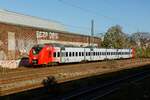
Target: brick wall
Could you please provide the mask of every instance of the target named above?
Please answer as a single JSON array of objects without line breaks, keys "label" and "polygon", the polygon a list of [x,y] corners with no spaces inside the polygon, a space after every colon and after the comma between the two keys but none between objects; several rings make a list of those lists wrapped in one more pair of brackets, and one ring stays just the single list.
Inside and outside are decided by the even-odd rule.
[{"label": "brick wall", "polygon": [[[0,60],[10,60],[17,59],[22,57],[27,56],[29,51],[32,46],[38,43],[37,36],[38,31],[43,32],[47,32],[44,34],[50,34],[51,36],[47,37],[41,33],[41,35],[45,36],[44,39],[47,40],[49,41],[47,42],[51,42],[51,40],[55,41],[59,41],[62,42],[62,41],[74,43],[84,43],[88,44],[89,42],[89,36],[73,34],[65,32],[58,32],[50,30],[35,28],[28,27],[24,26],[8,24],[4,23],[0,23]],[[100,44],[101,40],[98,38],[94,38],[94,43],[100,46]],[[52,36],[53,34],[55,36]],[[46,33],[49,32],[51,33]]]}]

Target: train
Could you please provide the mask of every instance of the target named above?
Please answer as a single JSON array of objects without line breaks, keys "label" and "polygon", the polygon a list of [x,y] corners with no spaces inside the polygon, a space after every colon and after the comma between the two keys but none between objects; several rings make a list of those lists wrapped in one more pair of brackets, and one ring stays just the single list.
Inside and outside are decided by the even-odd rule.
[{"label": "train", "polygon": [[133,58],[134,56],[135,50],[133,48],[117,49],[102,48],[88,47],[83,47],[67,46],[59,44],[53,43],[51,44],[38,44],[33,46],[29,52],[29,63],[32,65],[47,65],[56,64],[73,63],[84,62],[97,61],[104,60],[109,59],[107,60],[116,59],[122,59]]}]

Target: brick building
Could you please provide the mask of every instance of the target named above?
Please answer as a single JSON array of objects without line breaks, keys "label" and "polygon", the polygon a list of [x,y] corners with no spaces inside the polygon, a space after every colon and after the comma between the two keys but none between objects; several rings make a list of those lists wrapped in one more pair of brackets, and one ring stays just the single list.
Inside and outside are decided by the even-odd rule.
[{"label": "brick building", "polygon": [[[67,32],[64,26],[60,23],[43,19],[41,19],[39,18],[16,13],[4,10],[0,10],[0,60],[12,60],[21,58],[28,55],[28,53],[32,46],[38,43],[42,44],[43,43],[58,43],[74,45],[81,46],[88,46],[90,37],[86,35],[82,35],[74,33]],[[96,37],[95,36],[92,40],[94,45],[99,47],[101,42],[100,38]]]}]

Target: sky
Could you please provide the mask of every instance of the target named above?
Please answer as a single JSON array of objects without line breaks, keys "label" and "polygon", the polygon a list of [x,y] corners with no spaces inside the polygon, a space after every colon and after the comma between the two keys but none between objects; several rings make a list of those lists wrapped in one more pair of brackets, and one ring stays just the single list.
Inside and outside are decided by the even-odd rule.
[{"label": "sky", "polygon": [[106,32],[110,27],[116,25],[120,25],[125,33],[130,34],[138,31],[145,32],[150,32],[150,0],[0,0],[0,9],[5,9],[11,11],[20,13],[33,16],[37,16],[38,17],[63,23],[67,30],[67,31],[89,35],[90,33],[91,21],[93,18],[94,22],[94,35]]}]

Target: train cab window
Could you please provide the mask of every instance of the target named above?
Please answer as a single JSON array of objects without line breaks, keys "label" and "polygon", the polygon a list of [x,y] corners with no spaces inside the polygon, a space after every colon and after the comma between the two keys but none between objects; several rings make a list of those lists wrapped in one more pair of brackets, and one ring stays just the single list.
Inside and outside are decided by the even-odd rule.
[{"label": "train cab window", "polygon": [[53,57],[56,57],[56,52],[54,52]]},{"label": "train cab window", "polygon": [[39,54],[39,53],[43,48],[44,47],[36,46],[31,49],[33,49],[32,54],[33,52],[33,55]]}]

